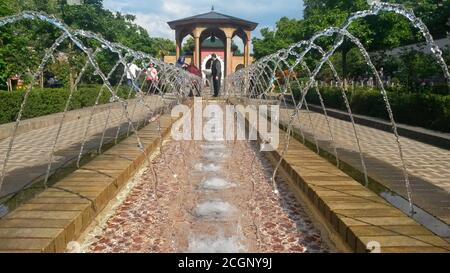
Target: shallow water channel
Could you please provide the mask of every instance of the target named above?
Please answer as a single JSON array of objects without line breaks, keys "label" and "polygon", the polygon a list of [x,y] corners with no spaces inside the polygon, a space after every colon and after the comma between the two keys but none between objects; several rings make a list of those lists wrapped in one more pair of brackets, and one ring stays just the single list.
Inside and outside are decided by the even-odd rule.
[{"label": "shallow water channel", "polygon": [[273,167],[257,149],[256,143],[245,141],[175,141],[169,138],[163,145],[162,152],[153,158],[153,164],[143,169],[124,193],[120,194],[114,205],[108,207],[103,214],[103,221],[99,221],[95,227],[88,229],[83,236],[82,250],[86,252],[200,252],[204,253],[253,252],[330,252],[328,247],[304,210],[290,191],[286,182],[281,177],[277,179],[279,194],[273,192],[271,180]]}]

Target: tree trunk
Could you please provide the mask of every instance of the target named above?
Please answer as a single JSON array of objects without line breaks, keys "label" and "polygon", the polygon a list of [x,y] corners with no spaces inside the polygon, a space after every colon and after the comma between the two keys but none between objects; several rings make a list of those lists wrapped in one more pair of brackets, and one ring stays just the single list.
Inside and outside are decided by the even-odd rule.
[{"label": "tree trunk", "polygon": [[342,66],[343,80],[347,78],[347,55],[349,51],[348,49],[344,48],[342,51]]},{"label": "tree trunk", "polygon": [[40,86],[43,90],[44,86],[44,73],[42,72],[40,76]]},{"label": "tree trunk", "polygon": [[74,77],[72,69],[70,69],[69,78],[70,91],[71,89],[72,91],[72,89],[74,86]]},{"label": "tree trunk", "polygon": [[73,88],[75,79],[74,74],[77,74],[73,72],[73,69],[72,69],[70,60],[74,53],[73,50],[73,44],[71,43],[69,43],[69,53],[68,58],[69,74],[69,81],[70,91]]}]

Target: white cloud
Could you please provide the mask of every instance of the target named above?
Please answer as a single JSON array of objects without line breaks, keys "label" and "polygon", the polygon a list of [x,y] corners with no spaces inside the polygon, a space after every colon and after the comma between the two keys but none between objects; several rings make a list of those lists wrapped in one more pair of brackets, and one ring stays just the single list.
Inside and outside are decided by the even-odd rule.
[{"label": "white cloud", "polygon": [[188,15],[192,13],[192,7],[188,6],[185,1],[170,0],[166,0],[163,4],[162,9],[163,13],[173,16],[172,18],[180,18],[190,16]]},{"label": "white cloud", "polygon": [[[209,12],[213,3],[216,11],[222,13],[260,23],[260,25],[274,27],[277,20],[283,16],[300,18],[302,16],[303,0],[229,0],[225,1],[221,0],[193,0],[189,1],[183,0],[104,0],[104,6],[108,9],[136,15],[137,21],[135,22],[148,30],[151,36],[163,37],[173,40],[175,35],[173,30],[167,25],[167,22],[203,13]],[[254,36],[259,36],[259,28],[254,32]]]},{"label": "white cloud", "polygon": [[133,1],[129,1],[111,0],[105,0],[104,2],[104,6],[109,9],[114,11],[118,11],[125,12],[128,10],[132,9],[133,7],[137,7],[134,5],[139,3],[140,2],[133,3]]},{"label": "white cloud", "polygon": [[135,13],[136,19],[136,23],[141,26],[148,30],[151,36],[161,37],[169,39],[174,40],[175,34],[173,30],[167,25],[168,18],[163,15],[148,14],[140,13]]}]

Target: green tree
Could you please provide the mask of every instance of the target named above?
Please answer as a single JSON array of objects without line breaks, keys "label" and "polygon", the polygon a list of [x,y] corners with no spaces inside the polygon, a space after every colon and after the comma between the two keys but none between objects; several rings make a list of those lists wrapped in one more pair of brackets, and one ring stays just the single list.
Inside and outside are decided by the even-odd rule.
[{"label": "green tree", "polygon": [[183,54],[192,54],[194,52],[195,48],[195,43],[194,39],[195,38],[189,37],[184,44],[182,48],[182,49]]},{"label": "green tree", "polygon": [[176,48],[175,43],[168,39],[160,38],[151,38],[152,42],[151,43],[152,50],[150,51],[155,52],[154,55],[160,57],[164,56],[165,55],[174,55],[176,51]]},{"label": "green tree", "polygon": [[[262,29],[262,39],[253,39],[255,56],[257,58],[267,55],[298,41],[309,39],[312,35],[329,27],[340,27],[352,13],[369,8],[366,0],[305,0],[305,15],[303,20],[290,20],[282,17],[277,23],[276,30]],[[372,16],[355,21],[348,30],[361,41],[367,50],[372,51],[385,50],[422,40],[422,38],[407,19],[399,15],[391,13],[382,13],[378,16]],[[413,8],[415,13],[426,23],[435,38],[440,38],[445,36],[449,29],[450,7],[446,0],[399,0],[388,2],[404,3],[406,7]],[[348,56],[354,45],[347,40],[339,49],[341,73],[345,76],[350,75]],[[325,47],[330,45],[331,39],[320,39],[321,44]]]},{"label": "green tree", "polygon": [[[135,50],[141,51],[158,57],[162,54],[170,54],[175,52],[175,44],[168,39],[154,38],[143,28],[135,23],[135,16],[112,12],[103,8],[103,0],[85,0],[82,5],[67,5],[67,0],[0,0],[0,16],[7,16],[25,10],[43,11],[59,18],[72,28],[88,30],[100,34],[105,38],[111,41],[123,44]],[[61,32],[47,23],[25,21],[2,27],[0,31],[0,89],[5,89],[6,78],[14,74],[29,74],[36,69],[46,49],[54,42]],[[58,62],[51,65],[50,70],[55,70],[64,75],[71,75],[67,82],[73,82],[87,58],[79,51],[68,43],[57,49],[68,56],[69,66]],[[112,67],[117,60],[117,56],[109,54],[103,57],[102,62],[107,67]],[[90,41],[83,41],[93,48],[99,46]],[[66,68],[70,71],[61,71]],[[57,67],[59,63],[61,67]]]},{"label": "green tree", "polygon": [[0,16],[5,16],[13,14],[13,1],[11,0],[2,0],[4,1],[0,1]]},{"label": "green tree", "polygon": [[422,19],[429,29],[433,36],[437,39],[446,37],[446,36],[450,30],[450,5],[449,0],[390,0],[389,2],[397,3],[402,4],[409,8],[414,10],[414,12],[418,17]]}]

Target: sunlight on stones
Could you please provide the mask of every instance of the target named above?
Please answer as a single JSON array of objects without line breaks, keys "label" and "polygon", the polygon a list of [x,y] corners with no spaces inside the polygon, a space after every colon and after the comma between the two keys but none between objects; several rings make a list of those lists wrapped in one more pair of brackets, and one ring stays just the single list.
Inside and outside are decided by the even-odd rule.
[{"label": "sunlight on stones", "polygon": [[236,210],[236,208],[227,202],[216,200],[218,201],[207,201],[198,205],[195,209],[195,215],[200,218],[215,220],[218,220],[225,219],[233,215],[233,214]]},{"label": "sunlight on stones", "polygon": [[208,172],[215,173],[221,170],[221,167],[213,163],[208,164],[198,163],[195,165],[195,169],[198,171],[203,172]]},{"label": "sunlight on stones", "polygon": [[213,151],[209,151],[204,154],[204,157],[209,160],[218,160],[225,159],[229,157],[229,154],[227,153],[217,152]]},{"label": "sunlight on stones", "polygon": [[202,189],[211,190],[216,190],[227,189],[237,186],[233,183],[231,183],[226,180],[217,177],[213,177],[213,178],[208,179],[202,183],[201,187]]},{"label": "sunlight on stones", "polygon": [[194,236],[189,239],[189,247],[187,252],[192,253],[237,253],[245,251],[245,247],[241,244],[238,236],[226,237],[222,234],[218,236],[205,236],[207,235],[199,236]]}]

